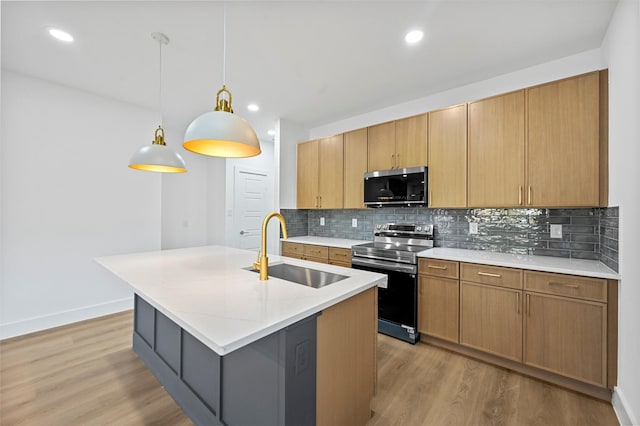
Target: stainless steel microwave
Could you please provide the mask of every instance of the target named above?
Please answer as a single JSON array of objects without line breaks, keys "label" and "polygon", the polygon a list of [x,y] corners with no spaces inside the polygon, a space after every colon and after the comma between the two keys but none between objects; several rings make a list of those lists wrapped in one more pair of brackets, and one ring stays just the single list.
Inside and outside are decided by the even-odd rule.
[{"label": "stainless steel microwave", "polygon": [[369,207],[417,206],[427,206],[427,198],[426,198],[428,183],[427,167],[415,167],[410,168],[368,172],[364,174],[364,203]]}]

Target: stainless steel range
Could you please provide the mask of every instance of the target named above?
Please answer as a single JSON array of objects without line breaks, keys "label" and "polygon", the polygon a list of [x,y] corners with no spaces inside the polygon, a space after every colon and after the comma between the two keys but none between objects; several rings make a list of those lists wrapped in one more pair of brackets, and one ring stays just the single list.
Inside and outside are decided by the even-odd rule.
[{"label": "stainless steel range", "polygon": [[417,326],[417,253],[433,247],[433,224],[401,224],[389,223],[387,224],[376,224],[374,232],[374,242],[352,246],[352,268],[367,270],[387,274],[388,278],[387,288],[378,288],[378,331],[414,344],[419,340]]}]

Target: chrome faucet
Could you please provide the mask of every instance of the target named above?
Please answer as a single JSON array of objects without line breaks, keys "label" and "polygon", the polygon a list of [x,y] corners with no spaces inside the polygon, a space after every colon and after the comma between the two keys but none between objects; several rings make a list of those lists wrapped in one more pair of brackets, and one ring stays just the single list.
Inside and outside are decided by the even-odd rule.
[{"label": "chrome faucet", "polygon": [[261,250],[258,254],[258,258],[255,263],[254,261],[253,268],[259,271],[259,278],[261,281],[268,280],[268,270],[267,245],[267,228],[269,220],[274,217],[278,218],[280,222],[284,239],[288,238],[285,220],[283,216],[280,213],[274,212],[267,215],[264,220],[262,225]]}]

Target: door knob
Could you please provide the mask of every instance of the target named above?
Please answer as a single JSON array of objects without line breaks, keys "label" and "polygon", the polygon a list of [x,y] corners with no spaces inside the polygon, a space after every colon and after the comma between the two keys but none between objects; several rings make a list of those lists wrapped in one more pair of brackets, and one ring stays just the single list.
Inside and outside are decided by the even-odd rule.
[{"label": "door knob", "polygon": [[242,230],[240,231],[240,235],[243,235],[247,233],[246,231]]}]

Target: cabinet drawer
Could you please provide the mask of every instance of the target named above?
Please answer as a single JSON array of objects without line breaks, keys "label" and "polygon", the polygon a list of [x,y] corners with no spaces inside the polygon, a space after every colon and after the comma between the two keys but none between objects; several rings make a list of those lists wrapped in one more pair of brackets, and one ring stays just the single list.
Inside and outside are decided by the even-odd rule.
[{"label": "cabinet drawer", "polygon": [[328,263],[332,265],[344,267],[349,268],[353,267],[352,266],[350,262],[346,262],[330,260],[329,261]]},{"label": "cabinet drawer", "polygon": [[[310,245],[305,244],[303,247],[303,254],[305,258],[309,257],[310,258],[328,259],[328,247],[324,246]],[[315,260],[317,259],[312,259]]]},{"label": "cabinet drawer", "polygon": [[350,263],[351,261],[351,250],[349,249],[341,248],[329,247],[329,260],[337,262]]},{"label": "cabinet drawer", "polygon": [[460,270],[461,281],[465,281],[486,284],[518,289],[522,289],[523,271],[519,269],[465,263],[461,263]]},{"label": "cabinet drawer", "polygon": [[524,286],[526,290],[543,293],[572,297],[603,302],[607,302],[607,281],[604,279],[592,278],[560,274],[526,271],[525,274],[525,282]]},{"label": "cabinet drawer", "polygon": [[300,258],[303,254],[303,250],[304,244],[300,243],[295,243],[283,241],[282,244],[282,255],[284,256]]},{"label": "cabinet drawer", "polygon": [[419,261],[419,273],[425,275],[456,279],[459,277],[459,263],[454,261],[421,258]]}]

